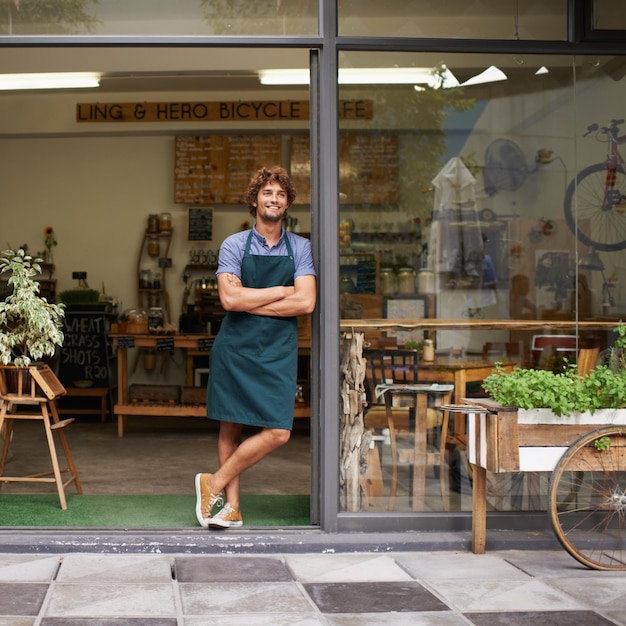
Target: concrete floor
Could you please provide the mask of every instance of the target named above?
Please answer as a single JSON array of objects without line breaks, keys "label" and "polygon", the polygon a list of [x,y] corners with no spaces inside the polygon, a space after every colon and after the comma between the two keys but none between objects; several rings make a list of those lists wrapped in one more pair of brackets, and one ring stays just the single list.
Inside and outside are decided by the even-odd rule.
[{"label": "concrete floor", "polygon": [[[128,427],[123,438],[117,437],[117,425],[111,422],[76,421],[64,430],[85,494],[94,495],[194,494],[194,477],[197,472],[214,471],[217,467],[217,426],[205,418],[158,418],[137,417],[128,419]],[[310,494],[311,458],[308,420],[297,420],[289,442],[246,472],[242,478],[242,494]],[[50,461],[43,429],[40,422],[18,421],[15,426],[6,473],[17,476],[50,470]],[[54,493],[54,486],[23,483],[7,483],[2,486],[2,493]]]}]

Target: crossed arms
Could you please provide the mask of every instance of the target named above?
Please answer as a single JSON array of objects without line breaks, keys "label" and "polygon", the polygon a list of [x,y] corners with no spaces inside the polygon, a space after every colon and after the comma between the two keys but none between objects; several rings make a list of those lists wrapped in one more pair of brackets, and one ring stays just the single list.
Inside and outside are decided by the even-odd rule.
[{"label": "crossed arms", "polygon": [[256,315],[286,317],[311,313],[315,307],[316,299],[316,280],[314,275],[306,275],[296,278],[294,286],[279,286],[264,288],[251,288],[243,286],[240,279],[234,274],[226,272],[218,274],[218,290],[221,303],[224,309],[228,311],[248,312]]}]

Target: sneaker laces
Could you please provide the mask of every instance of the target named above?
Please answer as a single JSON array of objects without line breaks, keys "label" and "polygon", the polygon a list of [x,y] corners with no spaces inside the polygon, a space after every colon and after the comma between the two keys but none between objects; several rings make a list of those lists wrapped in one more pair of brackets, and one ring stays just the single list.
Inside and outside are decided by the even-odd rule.
[{"label": "sneaker laces", "polygon": [[203,510],[203,514],[206,518],[210,516],[211,512],[215,506],[223,506],[224,500],[222,493],[216,493],[218,494],[211,493],[208,505],[204,511]]},{"label": "sneaker laces", "polygon": [[231,503],[226,503],[222,509],[213,517],[216,518],[223,518],[235,512],[235,509],[229,504]]}]

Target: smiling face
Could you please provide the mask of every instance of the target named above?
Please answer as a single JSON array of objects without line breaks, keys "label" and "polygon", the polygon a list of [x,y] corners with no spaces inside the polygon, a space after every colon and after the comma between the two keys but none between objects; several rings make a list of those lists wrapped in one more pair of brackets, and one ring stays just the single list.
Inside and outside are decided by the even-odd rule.
[{"label": "smiling face", "polygon": [[262,186],[259,190],[256,201],[253,205],[256,209],[256,216],[258,221],[272,224],[281,222],[288,207],[288,196],[286,190],[277,182],[271,182]]}]

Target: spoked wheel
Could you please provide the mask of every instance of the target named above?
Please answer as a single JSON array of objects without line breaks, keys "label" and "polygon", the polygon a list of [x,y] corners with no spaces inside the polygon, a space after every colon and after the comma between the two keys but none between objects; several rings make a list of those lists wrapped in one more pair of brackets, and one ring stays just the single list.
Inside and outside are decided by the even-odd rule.
[{"label": "spoked wheel", "polygon": [[587,434],[572,445],[563,456],[552,474],[549,490],[549,513],[555,534],[562,546],[576,559],[590,568],[601,570],[626,570],[626,427],[617,426],[603,428]]},{"label": "spoked wheel", "polygon": [[[583,169],[569,185],[566,191],[564,203],[564,210],[566,221],[569,227],[582,243],[600,251],[618,251],[626,248],[626,173],[621,165],[617,166],[614,172],[610,174],[605,163],[598,163]],[[610,176],[610,184],[606,181]]]}]

